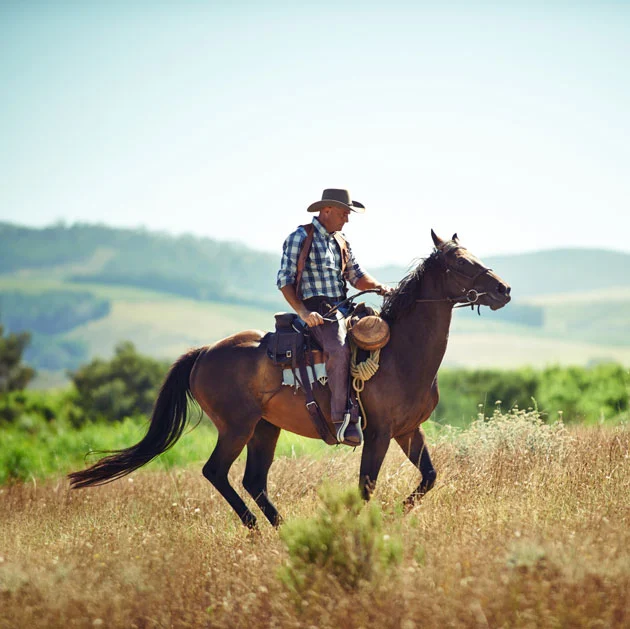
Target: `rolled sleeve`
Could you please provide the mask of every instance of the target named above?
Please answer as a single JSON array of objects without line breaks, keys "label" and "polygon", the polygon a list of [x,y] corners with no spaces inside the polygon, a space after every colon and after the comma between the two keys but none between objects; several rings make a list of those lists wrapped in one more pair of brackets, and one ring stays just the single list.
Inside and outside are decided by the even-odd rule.
[{"label": "rolled sleeve", "polygon": [[277,275],[277,285],[278,289],[282,289],[286,285],[295,283],[297,274],[297,264],[302,245],[306,237],[306,231],[301,227],[288,236],[284,243],[280,269]]},{"label": "rolled sleeve", "polygon": [[345,272],[345,276],[348,282],[354,287],[356,287],[356,283],[359,279],[365,275],[365,271],[361,267],[356,260],[353,253],[349,242],[346,239],[346,245],[347,243],[349,257]]}]

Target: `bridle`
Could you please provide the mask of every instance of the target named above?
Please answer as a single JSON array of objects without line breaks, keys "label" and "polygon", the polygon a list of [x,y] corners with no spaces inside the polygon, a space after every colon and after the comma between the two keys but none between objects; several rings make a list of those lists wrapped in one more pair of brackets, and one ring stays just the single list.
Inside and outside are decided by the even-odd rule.
[{"label": "bridle", "polygon": [[[474,286],[479,277],[493,270],[488,267],[481,267],[473,277],[469,276],[461,271],[451,267],[444,260],[446,268],[446,274],[453,273],[455,282],[461,290],[462,294],[455,297],[449,297],[438,299],[416,299],[415,302],[451,302],[455,304],[454,308],[468,307],[469,305],[473,310],[476,303],[480,309],[481,304],[477,304],[479,298],[488,293],[478,291],[471,287],[463,286],[458,280],[459,275],[470,282],[470,286]],[[367,289],[353,295],[340,302],[330,310],[323,316],[325,321],[337,321],[329,317],[341,306],[352,301],[359,296],[368,293],[379,293],[378,289]],[[446,243],[442,248],[436,248],[440,255],[461,249],[466,249],[462,246],[449,243]]]},{"label": "bridle", "polygon": [[[455,283],[461,290],[461,295],[439,299],[416,299],[415,302],[451,302],[455,304],[454,308],[468,307],[469,306],[473,309],[476,304],[480,315],[480,304],[477,303],[479,298],[487,294],[486,292],[479,292],[473,287],[479,278],[493,269],[482,266],[472,277],[451,266],[444,260],[446,268],[445,274],[453,273],[453,279]],[[460,245],[446,243],[443,247],[435,249],[443,256],[450,252],[465,248]],[[459,277],[463,277],[469,285],[465,286],[460,282]]]}]

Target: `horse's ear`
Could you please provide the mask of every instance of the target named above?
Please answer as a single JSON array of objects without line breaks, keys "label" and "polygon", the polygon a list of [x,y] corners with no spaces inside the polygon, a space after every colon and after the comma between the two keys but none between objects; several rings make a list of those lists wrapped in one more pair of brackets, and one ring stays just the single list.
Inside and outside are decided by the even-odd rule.
[{"label": "horse's ear", "polygon": [[436,235],[432,228],[431,230],[431,234],[435,247],[439,249],[440,248],[445,244],[445,241],[444,241]]},{"label": "horse's ear", "polygon": [[454,233],[452,237],[452,240],[457,243],[459,242],[458,239],[457,233]]}]

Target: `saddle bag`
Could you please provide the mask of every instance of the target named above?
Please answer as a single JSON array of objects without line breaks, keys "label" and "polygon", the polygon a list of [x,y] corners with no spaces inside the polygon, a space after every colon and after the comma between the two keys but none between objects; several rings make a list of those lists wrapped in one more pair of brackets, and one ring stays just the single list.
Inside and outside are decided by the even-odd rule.
[{"label": "saddle bag", "polygon": [[294,365],[300,362],[304,352],[304,325],[296,314],[292,313],[277,313],[275,316],[275,332],[269,336],[269,341],[267,347],[267,354],[276,365]]}]

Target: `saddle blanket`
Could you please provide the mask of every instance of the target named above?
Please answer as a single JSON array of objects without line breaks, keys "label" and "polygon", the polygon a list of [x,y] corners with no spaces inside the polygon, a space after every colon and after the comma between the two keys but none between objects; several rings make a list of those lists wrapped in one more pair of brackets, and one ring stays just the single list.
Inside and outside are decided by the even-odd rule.
[{"label": "saddle blanket", "polygon": [[[314,368],[308,365],[306,368],[311,385],[317,380],[322,385],[326,385],[328,379],[325,364],[323,363],[315,363]],[[291,368],[283,369],[283,385],[292,386],[297,388],[301,386],[301,379],[299,370],[295,369],[295,373]]]}]

